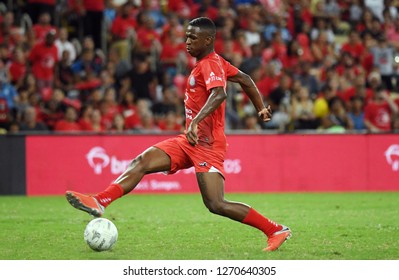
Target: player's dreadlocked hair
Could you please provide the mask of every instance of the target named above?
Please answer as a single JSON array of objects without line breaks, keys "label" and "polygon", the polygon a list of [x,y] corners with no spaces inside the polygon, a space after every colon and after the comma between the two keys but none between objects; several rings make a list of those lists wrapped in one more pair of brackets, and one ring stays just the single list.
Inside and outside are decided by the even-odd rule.
[{"label": "player's dreadlocked hair", "polygon": [[209,35],[215,37],[216,35],[216,27],[213,21],[210,19],[206,17],[200,17],[194,19],[189,22],[189,25],[196,27],[198,27],[202,30],[205,30],[209,32]]}]

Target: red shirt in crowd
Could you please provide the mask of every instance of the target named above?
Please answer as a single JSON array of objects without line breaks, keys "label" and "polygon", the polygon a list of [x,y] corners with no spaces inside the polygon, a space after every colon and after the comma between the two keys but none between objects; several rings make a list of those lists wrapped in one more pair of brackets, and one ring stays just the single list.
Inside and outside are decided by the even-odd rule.
[{"label": "red shirt in crowd", "polygon": [[65,120],[61,120],[57,122],[54,129],[56,131],[80,131],[82,130],[80,125],[78,123],[74,122],[69,122]]},{"label": "red shirt in crowd", "polygon": [[44,41],[45,37],[47,33],[53,30],[56,30],[55,27],[54,27],[50,25],[46,25],[36,24],[32,26],[36,41],[36,42],[43,41]]},{"label": "red shirt in crowd", "polygon": [[352,44],[348,42],[348,43],[343,44],[342,49],[341,47],[341,52],[346,52],[350,53],[353,57],[358,58],[360,58],[364,52],[365,51],[364,46],[362,43],[354,44]]},{"label": "red shirt in crowd", "polygon": [[26,72],[26,63],[21,63],[16,61],[12,61],[9,67],[9,72],[11,76],[11,81],[14,83],[18,81],[25,76]]},{"label": "red shirt in crowd", "polygon": [[126,18],[120,17],[122,16],[117,16],[113,22],[111,28],[112,35],[116,36],[117,38],[126,39],[128,36],[128,31],[131,29],[135,29],[137,25],[136,20],[130,17]]},{"label": "red shirt in crowd", "polygon": [[367,120],[372,124],[378,128],[384,131],[390,131],[391,129],[391,110],[387,102],[382,103],[384,104],[379,104],[372,101],[366,105],[365,110],[365,120]]},{"label": "red shirt in crowd", "polygon": [[[163,47],[160,56],[161,61],[176,60],[180,52],[183,52],[186,56],[186,48],[184,43],[180,43],[182,44],[169,44],[163,45]],[[175,66],[175,63],[174,63],[170,61],[164,64],[169,65]]]},{"label": "red shirt in crowd", "polygon": [[78,123],[82,131],[92,131],[93,129],[93,127],[91,121],[81,118],[82,119],[79,119]]},{"label": "red shirt in crowd", "polygon": [[158,127],[163,131],[176,132],[181,132],[182,128],[182,125],[177,123],[176,123],[172,125],[167,125],[169,124],[165,121],[163,120],[158,123]]},{"label": "red shirt in crowd", "polygon": [[54,71],[56,63],[58,60],[58,54],[57,47],[53,44],[52,46],[48,46],[43,42],[38,42],[32,49],[29,55],[29,59],[32,64],[32,71],[34,75],[37,79],[44,80],[52,80],[54,77]]},{"label": "red shirt in crowd", "polygon": [[120,111],[122,114],[125,120],[125,125],[126,129],[133,129],[137,127],[141,124],[141,120],[137,110],[136,106],[132,105],[128,105],[127,107],[123,106],[120,106]]},{"label": "red shirt in crowd", "polygon": [[104,1],[102,0],[83,0],[83,4],[84,8],[88,11],[104,11],[105,7]]},{"label": "red shirt in crowd", "polygon": [[[345,101],[350,101],[352,97],[356,95],[356,89],[355,87],[351,87],[346,90],[339,96]],[[369,89],[370,88],[365,88],[364,90],[365,92],[363,98],[365,98],[365,103],[367,104],[372,98],[373,94],[373,90]]]},{"label": "red shirt in crowd", "polygon": [[270,93],[273,90],[279,86],[279,77],[277,76],[272,77],[270,76],[265,76],[265,77],[258,81],[256,84],[261,94],[265,97],[267,97]]},{"label": "red shirt in crowd", "polygon": [[149,49],[151,46],[154,40],[156,40],[160,41],[160,36],[155,30],[142,27],[137,30],[137,37],[138,41],[140,41],[142,46],[146,49]]}]

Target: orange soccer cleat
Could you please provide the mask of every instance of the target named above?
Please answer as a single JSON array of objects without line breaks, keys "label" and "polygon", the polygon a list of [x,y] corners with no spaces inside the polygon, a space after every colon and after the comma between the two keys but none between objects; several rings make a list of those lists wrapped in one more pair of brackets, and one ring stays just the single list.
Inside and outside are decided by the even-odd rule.
[{"label": "orange soccer cleat", "polygon": [[100,217],[103,215],[104,211],[104,207],[98,203],[98,202],[94,197],[76,192],[72,191],[67,191],[66,194],[66,198],[71,205],[77,209],[84,211],[95,217]]},{"label": "orange soccer cleat", "polygon": [[285,241],[291,238],[292,234],[290,228],[283,226],[282,230],[275,232],[273,235],[269,237],[267,242],[268,244],[268,246],[262,250],[265,251],[274,251],[278,249]]}]

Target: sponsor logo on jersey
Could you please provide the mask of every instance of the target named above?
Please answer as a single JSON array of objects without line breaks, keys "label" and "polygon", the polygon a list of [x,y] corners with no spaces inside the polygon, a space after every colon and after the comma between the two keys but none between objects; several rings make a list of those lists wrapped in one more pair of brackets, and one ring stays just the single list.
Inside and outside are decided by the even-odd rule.
[{"label": "sponsor logo on jersey", "polygon": [[195,78],[192,76],[190,76],[189,83],[191,87],[194,87],[196,83]]},{"label": "sponsor logo on jersey", "polygon": [[209,84],[211,82],[218,81],[222,81],[224,80],[220,77],[215,75],[214,72],[211,72],[209,77],[206,81],[206,84]]}]

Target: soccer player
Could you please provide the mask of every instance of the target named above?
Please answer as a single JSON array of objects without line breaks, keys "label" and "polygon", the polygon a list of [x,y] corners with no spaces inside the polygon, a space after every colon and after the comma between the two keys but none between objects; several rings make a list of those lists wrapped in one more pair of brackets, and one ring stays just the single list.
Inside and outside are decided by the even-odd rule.
[{"label": "soccer player", "polygon": [[104,213],[104,209],[112,202],[133,190],[143,177],[147,174],[158,172],[166,172],[172,174],[179,170],[194,166],[200,191],[205,205],[211,212],[254,227],[262,231],[267,237],[267,246],[263,251],[273,251],[279,248],[283,242],[291,237],[291,231],[288,227],[276,223],[268,219],[246,204],[228,201],[224,199],[224,169],[223,165],[226,149],[226,138],[224,132],[224,125],[226,90],[227,81],[239,83],[252,102],[262,120],[266,122],[270,120],[272,115],[270,107],[265,107],[260,94],[252,79],[246,74],[237,69],[214,52],[214,45],[216,30],[214,23],[209,18],[202,17],[191,20],[186,30],[186,48],[188,53],[198,60],[188,79],[185,95],[186,128],[185,133],[161,142],[149,148],[135,158],[122,175],[103,191],[93,196],[86,195],[72,191],[66,191],[66,198],[73,207],[85,211],[94,216],[99,217]]}]

